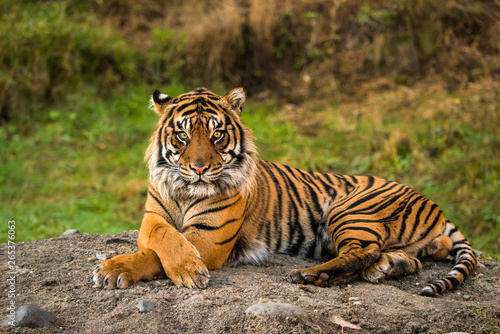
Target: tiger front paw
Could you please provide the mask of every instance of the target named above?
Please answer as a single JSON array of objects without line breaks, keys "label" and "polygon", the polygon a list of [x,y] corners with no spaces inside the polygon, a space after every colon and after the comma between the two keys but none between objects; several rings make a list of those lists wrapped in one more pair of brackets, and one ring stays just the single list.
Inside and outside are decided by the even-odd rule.
[{"label": "tiger front paw", "polygon": [[133,265],[133,260],[131,257],[131,255],[119,255],[111,259],[106,260],[96,266],[93,272],[93,278],[94,286],[97,287],[109,289],[118,288],[125,288],[136,283],[139,279],[138,275],[136,275],[136,270]]},{"label": "tiger front paw", "polygon": [[165,273],[162,267],[160,260],[155,252],[150,249],[144,249],[135,253],[126,255],[119,255],[111,259],[106,260],[96,266],[93,272],[93,280],[96,287],[109,288],[126,288],[141,280],[151,280],[157,277],[164,277]]},{"label": "tiger front paw", "polygon": [[206,266],[203,262],[197,250],[190,243],[186,244],[192,247],[191,249],[184,247],[183,251],[173,256],[162,261],[166,274],[176,286],[184,286],[188,288],[204,288],[208,285],[210,276],[209,272]]}]

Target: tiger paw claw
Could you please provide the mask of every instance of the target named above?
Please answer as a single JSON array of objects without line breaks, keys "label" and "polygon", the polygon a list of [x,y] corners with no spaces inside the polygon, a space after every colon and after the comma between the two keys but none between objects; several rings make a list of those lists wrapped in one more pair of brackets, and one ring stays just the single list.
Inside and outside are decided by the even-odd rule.
[{"label": "tiger paw claw", "polygon": [[317,275],[309,275],[299,270],[292,270],[289,275],[290,280],[292,283],[301,284],[311,284],[322,287],[329,286],[329,276],[326,272],[322,272]]}]

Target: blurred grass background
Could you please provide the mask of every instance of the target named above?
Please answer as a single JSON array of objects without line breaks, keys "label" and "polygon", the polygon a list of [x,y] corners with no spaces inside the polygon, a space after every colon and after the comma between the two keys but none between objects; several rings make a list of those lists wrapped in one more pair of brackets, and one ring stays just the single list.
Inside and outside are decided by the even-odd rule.
[{"label": "blurred grass background", "polygon": [[242,117],[254,131],[261,158],[306,169],[347,174],[372,174],[409,185],[441,206],[446,216],[460,227],[476,249],[498,256],[500,252],[500,133],[499,129],[500,5],[494,0],[471,1],[463,0],[376,1],[370,0],[274,0],[169,1],[168,5],[150,0],[113,0],[107,1],[55,0],[49,1],[7,0],[0,2],[0,157],[0,233],[7,237],[7,220],[17,220],[17,241],[54,237],[73,227],[88,233],[114,233],[140,227],[147,184],[147,172],[143,159],[149,137],[156,125],[156,115],[148,110],[148,100],[155,87],[171,97],[203,85],[222,95],[236,85],[242,85],[249,94]]}]

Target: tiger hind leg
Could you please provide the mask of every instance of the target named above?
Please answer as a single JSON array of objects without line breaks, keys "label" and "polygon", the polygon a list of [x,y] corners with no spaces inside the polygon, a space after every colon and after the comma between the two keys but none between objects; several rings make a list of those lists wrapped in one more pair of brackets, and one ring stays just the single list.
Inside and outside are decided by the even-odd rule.
[{"label": "tiger hind leg", "polygon": [[356,279],[362,271],[371,265],[381,257],[381,251],[377,245],[373,244],[364,248],[354,248],[345,253],[342,253],[337,257],[320,265],[308,268],[292,270],[289,275],[291,283],[307,284],[311,284],[319,286],[328,286],[332,284],[338,284],[347,282]]},{"label": "tiger hind leg", "polygon": [[379,260],[362,272],[361,278],[366,281],[377,284],[381,282],[386,278],[397,278],[417,272],[422,268],[421,263],[417,258],[408,256],[403,250],[394,250],[392,251],[387,251],[383,252]]},{"label": "tiger hind leg", "polygon": [[427,247],[427,256],[431,256],[435,260],[444,260],[450,257],[450,253],[453,243],[449,236],[444,235],[440,235],[432,241]]}]

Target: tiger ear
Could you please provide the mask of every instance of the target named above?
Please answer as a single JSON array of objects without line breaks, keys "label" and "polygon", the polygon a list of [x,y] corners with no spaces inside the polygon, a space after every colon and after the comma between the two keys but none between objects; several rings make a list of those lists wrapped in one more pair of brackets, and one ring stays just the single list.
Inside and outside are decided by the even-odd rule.
[{"label": "tiger ear", "polygon": [[165,111],[170,103],[169,102],[173,99],[167,95],[160,93],[160,91],[156,89],[155,90],[152,95],[151,102],[151,104],[154,110],[157,114],[162,115]]},{"label": "tiger ear", "polygon": [[238,87],[233,89],[223,97],[224,102],[225,100],[229,105],[232,110],[233,109],[239,116],[241,113],[241,109],[246,97],[244,91],[242,87]]}]

